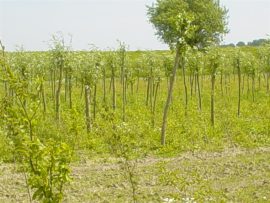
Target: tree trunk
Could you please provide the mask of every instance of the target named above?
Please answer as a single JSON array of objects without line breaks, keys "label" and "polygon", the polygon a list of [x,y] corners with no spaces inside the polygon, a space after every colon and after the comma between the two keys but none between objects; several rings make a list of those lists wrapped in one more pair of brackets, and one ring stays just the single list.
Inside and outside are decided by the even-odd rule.
[{"label": "tree trunk", "polygon": [[190,96],[192,100],[193,94],[193,90],[194,78],[193,73],[191,73],[189,79],[190,77]]},{"label": "tree trunk", "polygon": [[201,84],[200,82],[201,89],[200,90],[202,95],[203,88],[203,84],[204,80],[203,81],[204,76],[202,72],[201,79]]},{"label": "tree trunk", "polygon": [[93,103],[93,119],[95,122],[96,116],[96,96],[97,90],[97,86],[95,83],[94,88]]},{"label": "tree trunk", "polygon": [[196,75],[197,85],[198,94],[199,108],[200,112],[202,110],[201,97],[201,93],[199,79],[199,74],[197,71]]},{"label": "tree trunk", "polygon": [[226,73],[224,77],[225,87],[225,92],[227,96],[228,90],[227,77],[227,75]]},{"label": "tree trunk", "polygon": [[70,73],[69,78],[69,92],[68,90],[69,94],[69,106],[71,110],[72,108],[72,77]]},{"label": "tree trunk", "polygon": [[53,73],[53,92],[52,95],[54,99],[56,95],[56,71],[54,68]]},{"label": "tree trunk", "polygon": [[43,111],[45,115],[47,111],[46,99],[45,92],[44,84],[42,81],[41,86],[41,93],[42,97]]},{"label": "tree trunk", "polygon": [[60,120],[60,100],[61,92],[63,72],[63,67],[61,64],[59,72],[59,77],[58,88],[56,92],[56,119],[59,120]]},{"label": "tree trunk", "polygon": [[139,83],[140,79],[138,75],[137,80],[137,84],[136,93],[138,93],[139,89]]},{"label": "tree trunk", "polygon": [[257,74],[260,76],[258,76],[258,80],[259,84],[258,83],[259,88],[258,86],[260,92],[261,88],[261,74]]},{"label": "tree trunk", "polygon": [[65,103],[67,101],[68,91],[69,90],[68,85],[68,72],[66,68],[65,73]]},{"label": "tree trunk", "polygon": [[112,90],[113,95],[112,96],[112,105],[114,111],[116,108],[116,91],[115,76],[115,69],[113,65],[112,67],[112,74],[111,78]]},{"label": "tree trunk", "polygon": [[132,81],[131,86],[131,93],[133,97],[134,95],[134,83]]},{"label": "tree trunk", "polygon": [[194,71],[193,75],[194,79],[194,93],[196,97],[197,91],[197,86],[198,88],[197,81],[196,74]]},{"label": "tree trunk", "polygon": [[85,112],[86,122],[87,132],[88,134],[91,130],[91,119],[90,104],[90,100],[91,102],[90,97],[90,89],[89,85],[85,85]]},{"label": "tree trunk", "polygon": [[54,96],[54,92],[53,79],[53,70],[51,70],[50,73],[50,78],[51,92],[52,98],[56,97]]},{"label": "tree trunk", "polygon": [[247,95],[249,95],[250,91],[250,75],[248,73],[247,82]]},{"label": "tree trunk", "polygon": [[269,81],[270,73],[268,72],[266,76],[267,83],[266,87],[267,85],[267,93],[269,93]]},{"label": "tree trunk", "polygon": [[188,101],[188,95],[187,88],[186,79],[185,70],[185,66],[184,61],[182,61],[183,65],[182,63],[182,71],[184,84],[185,96],[185,115],[187,115],[187,111]]},{"label": "tree trunk", "polygon": [[241,98],[241,74],[240,65],[240,61],[241,60],[237,59],[237,64],[238,78],[238,117],[240,116],[240,112]]},{"label": "tree trunk", "polygon": [[146,106],[148,106],[149,100],[150,86],[150,78],[148,78],[147,81],[147,89],[146,102]]},{"label": "tree trunk", "polygon": [[172,95],[173,91],[174,82],[176,75],[177,69],[179,65],[180,55],[180,50],[178,49],[177,48],[176,52],[174,68],[173,67],[172,74],[170,80],[169,88],[168,92],[167,99],[164,109],[163,120],[162,124],[161,137],[161,144],[164,145],[165,145],[165,138],[166,134],[167,120],[168,112],[170,105]]},{"label": "tree trunk", "polygon": [[[125,119],[126,105],[126,97],[125,93],[126,85],[125,77],[123,77],[122,80],[122,121],[125,122],[126,118]],[[123,69],[123,75],[124,73],[124,67]]]},{"label": "tree trunk", "polygon": [[128,79],[126,75],[124,85],[124,99],[126,105],[127,103],[127,96],[128,82],[127,84]]},{"label": "tree trunk", "polygon": [[223,72],[221,70],[221,77],[220,82],[221,94],[223,97],[224,92],[223,91]]},{"label": "tree trunk", "polygon": [[[8,85],[7,81],[4,80],[4,84],[5,94],[6,98],[8,95]],[[3,58],[5,61],[5,48],[2,44],[1,39],[0,41],[0,46],[2,50],[1,49]],[[6,75],[7,73],[7,69],[5,64],[4,63],[3,70]]]},{"label": "tree trunk", "polygon": [[252,99],[254,103],[255,100],[255,75],[252,75]]},{"label": "tree trunk", "polygon": [[154,128],[155,124],[155,112],[156,106],[157,96],[158,90],[160,83],[160,81],[158,81],[155,87],[154,94],[154,98],[152,112],[152,125]]},{"label": "tree trunk", "polygon": [[103,102],[106,103],[106,70],[104,66],[103,73]]},{"label": "tree trunk", "polygon": [[215,89],[215,74],[212,74],[211,79],[211,123],[213,127],[215,123],[214,109],[214,105]]}]

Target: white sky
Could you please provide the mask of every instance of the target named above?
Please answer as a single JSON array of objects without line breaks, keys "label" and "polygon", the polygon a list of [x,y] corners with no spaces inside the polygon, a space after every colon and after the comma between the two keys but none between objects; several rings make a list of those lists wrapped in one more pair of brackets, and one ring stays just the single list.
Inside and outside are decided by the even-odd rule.
[{"label": "white sky", "polygon": [[[15,50],[17,45],[23,45],[26,50],[44,50],[48,49],[48,42],[52,34],[61,31],[66,37],[70,33],[73,37],[73,41],[72,45],[75,50],[89,49],[92,43],[102,49],[117,47],[117,39],[123,41],[129,45],[131,50],[140,49],[165,49],[168,47],[161,43],[154,34],[155,32],[152,26],[147,20],[145,4],[150,5],[155,0],[0,0],[0,38],[8,49],[6,50]],[[253,39],[264,38],[270,33],[270,0],[220,0],[229,10],[229,26],[230,32],[225,39],[225,43],[244,41],[252,41]]]}]

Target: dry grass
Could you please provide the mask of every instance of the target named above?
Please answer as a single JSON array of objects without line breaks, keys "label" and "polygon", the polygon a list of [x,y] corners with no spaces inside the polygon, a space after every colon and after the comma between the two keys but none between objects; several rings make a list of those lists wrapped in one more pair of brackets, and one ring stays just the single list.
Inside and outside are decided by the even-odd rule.
[{"label": "dry grass", "polygon": [[[148,157],[137,161],[136,175],[138,180],[138,192],[139,202],[163,202],[166,198],[176,200],[178,196],[182,202],[194,202],[194,200],[181,199],[184,198],[193,198],[199,202],[270,202],[270,148],[265,147],[252,150],[240,149],[229,149],[222,152],[206,152],[186,153],[174,158],[168,158]],[[68,202],[72,203],[79,202],[132,202],[131,195],[131,188],[117,159],[108,159],[84,160],[72,164],[72,172],[73,180],[66,188],[66,198],[64,202]],[[29,202],[26,189],[23,175],[15,168],[13,164],[0,164],[0,202],[6,203],[11,202]],[[161,165],[169,171],[177,172],[183,181],[177,181],[176,187],[160,182],[161,172]],[[180,193],[176,190],[180,189]]]}]

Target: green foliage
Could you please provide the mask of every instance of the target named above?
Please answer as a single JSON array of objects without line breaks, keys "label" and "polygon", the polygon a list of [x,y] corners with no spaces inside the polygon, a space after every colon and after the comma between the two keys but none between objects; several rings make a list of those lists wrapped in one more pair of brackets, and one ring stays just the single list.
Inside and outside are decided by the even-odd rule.
[{"label": "green foliage", "polygon": [[14,158],[22,167],[26,178],[25,180],[28,188],[28,194],[31,202],[31,192],[29,187],[34,190],[33,199],[43,200],[43,202],[60,202],[63,198],[63,187],[65,183],[69,181],[69,172],[70,174],[69,164],[71,160],[71,151],[66,144],[48,139],[45,144],[39,141],[37,129],[39,115],[38,111],[40,104],[39,96],[40,90],[40,79],[30,78],[29,72],[25,66],[19,63],[20,67],[22,67],[21,71],[17,72],[18,68],[14,71],[2,58],[1,65],[5,67],[6,81],[5,81],[10,89],[5,91],[12,91],[16,96],[11,95],[2,99],[0,111],[1,115],[1,120],[0,125],[4,135],[9,139],[13,150]]},{"label": "green foliage", "polygon": [[157,35],[166,43],[172,48],[179,44],[186,44],[191,47],[196,47],[199,49],[203,49],[211,44],[219,42],[221,35],[227,32],[226,27],[226,18],[227,10],[219,5],[218,1],[212,0],[196,0],[192,1],[186,0],[158,0],[157,2],[148,8],[148,14],[150,21],[155,27],[157,31]]},{"label": "green foliage", "polygon": [[41,200],[47,203],[61,202],[63,199],[63,188],[66,183],[70,181],[70,170],[69,165],[71,160],[72,154],[70,149],[68,145],[51,140],[48,140],[45,145],[41,143],[37,138],[36,140],[29,143],[27,147],[29,148],[28,153],[29,159],[31,156],[31,160],[33,164],[33,169],[28,167],[29,178],[28,183],[31,188],[35,191],[33,195],[33,199]]},{"label": "green foliage", "polygon": [[137,136],[138,136],[136,132],[132,127],[125,123],[120,124],[122,125],[118,125],[114,127],[114,130],[112,136],[109,140],[109,146],[111,150],[112,155],[113,154],[120,159],[121,168],[123,172],[123,176],[126,178],[130,185],[131,189],[131,195],[134,203],[138,202],[138,184],[139,178],[136,174],[137,162],[138,158],[139,158],[143,155],[142,150],[140,145],[140,141]]},{"label": "green foliage", "polygon": [[[183,75],[179,74],[176,78],[176,87],[172,99],[171,111],[168,118],[167,143],[166,147],[161,147],[159,137],[165,98],[168,87],[167,79],[170,77],[173,64],[173,57],[171,52],[132,52],[124,51],[125,56],[124,61],[126,89],[125,105],[126,121],[122,123],[122,108],[123,102],[121,76],[121,52],[117,51],[103,52],[94,49],[90,52],[69,52],[63,51],[64,69],[71,76],[73,105],[70,107],[64,96],[66,89],[62,88],[60,92],[61,112],[61,119],[55,123],[55,95],[51,94],[54,79],[52,69],[58,73],[59,69],[53,59],[53,52],[32,53],[23,51],[16,53],[5,53],[0,55],[0,69],[1,73],[0,90],[0,161],[15,162],[19,165],[23,166],[21,171],[25,173],[30,192],[35,194],[35,198],[44,201],[60,201],[64,194],[62,188],[68,183],[70,170],[71,150],[63,143],[68,143],[77,156],[76,160],[87,162],[84,156],[91,160],[97,157],[116,157],[120,168],[118,172],[128,185],[128,194],[135,202],[144,198],[141,192],[144,188],[139,170],[142,159],[146,155],[161,157],[169,157],[178,155],[184,152],[198,153],[208,151],[220,151],[225,149],[269,147],[270,141],[270,108],[269,92],[267,94],[267,80],[269,84],[269,46],[258,48],[211,48],[205,54],[193,49],[186,49],[185,64],[186,76],[189,100],[187,107],[183,105],[184,99]],[[228,200],[222,193],[216,194],[208,188],[208,184],[199,173],[192,173],[192,178],[188,180],[177,170],[166,166],[163,179],[159,184],[170,185],[181,190],[181,197],[177,192],[177,198],[193,198],[197,201],[207,201],[209,193],[221,197],[224,201]],[[95,91],[91,91],[90,112],[94,113],[94,102],[96,105],[96,117],[92,124],[92,131],[86,134],[85,127],[85,117],[84,94],[82,90],[86,83],[97,88],[95,102],[93,96]],[[211,77],[215,75],[215,127],[210,126]],[[239,59],[241,70],[241,115],[236,115],[238,98],[237,63]],[[146,104],[147,95],[157,95],[155,109],[151,108],[154,102]],[[117,108],[113,109],[112,100],[113,95],[112,80],[113,73],[115,78],[115,100]],[[200,85],[202,109],[198,110],[198,86],[194,84],[199,81]],[[44,87],[44,92],[47,108],[46,114],[42,108],[42,83]],[[190,191],[191,185],[204,185],[206,188],[199,188],[185,195],[185,191]],[[251,96],[253,78],[255,101]],[[131,90],[134,84],[136,91]],[[106,101],[104,102],[104,88]],[[194,79],[198,75],[198,81]],[[90,194],[91,197],[97,194]]]}]

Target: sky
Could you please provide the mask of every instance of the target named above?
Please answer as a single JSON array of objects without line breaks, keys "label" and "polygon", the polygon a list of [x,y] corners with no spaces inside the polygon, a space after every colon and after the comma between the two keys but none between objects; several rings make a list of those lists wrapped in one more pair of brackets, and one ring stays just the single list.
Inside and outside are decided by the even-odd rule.
[{"label": "sky", "polygon": [[[117,48],[117,40],[122,41],[129,45],[129,50],[151,50],[168,49],[168,46],[164,44],[156,37],[154,27],[148,22],[146,5],[151,5],[155,0],[0,0],[0,39],[8,51],[13,51],[22,45],[25,50],[48,50],[50,40],[52,35],[61,32],[68,42],[72,35],[72,46],[74,50],[87,50],[91,48],[91,44],[94,44],[101,49]],[[240,41],[246,42],[261,38],[266,38],[270,31],[270,0],[220,0],[221,4],[225,6],[229,11],[229,22],[228,27],[230,32],[225,38],[223,43],[236,43]]]}]

